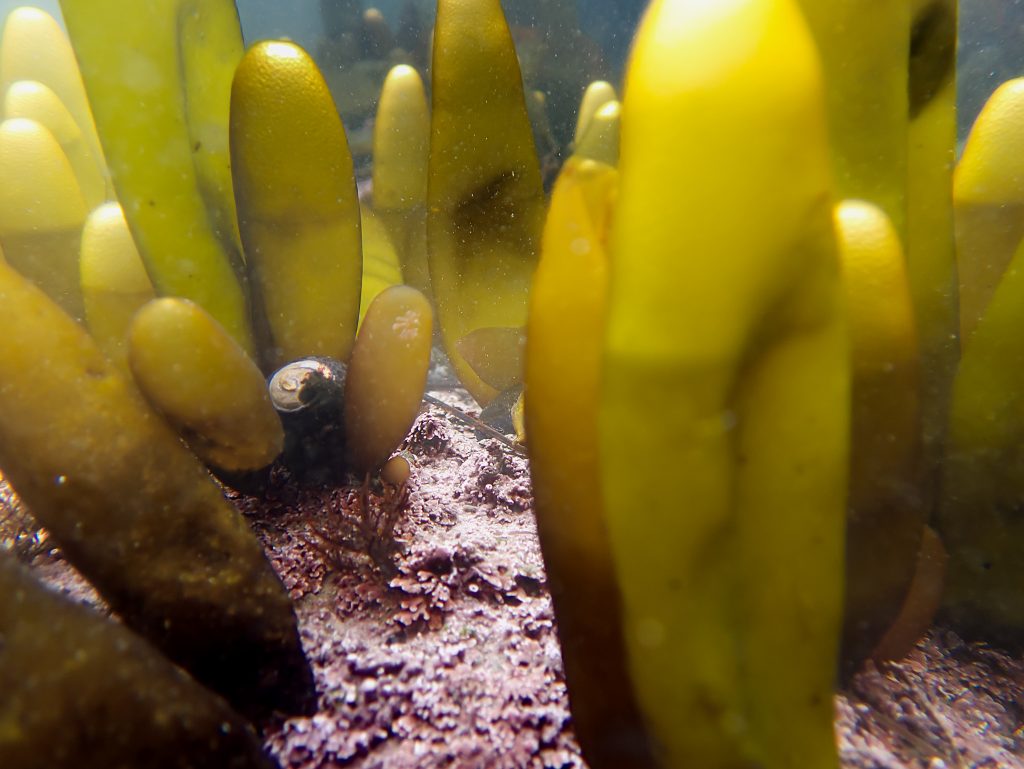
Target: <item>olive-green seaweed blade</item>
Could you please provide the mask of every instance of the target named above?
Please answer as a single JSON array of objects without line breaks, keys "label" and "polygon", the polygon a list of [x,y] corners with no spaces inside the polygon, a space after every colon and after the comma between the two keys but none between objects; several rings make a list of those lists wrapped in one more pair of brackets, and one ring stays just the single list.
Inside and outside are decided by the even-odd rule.
[{"label": "olive-green seaweed blade", "polygon": [[906,209],[908,94],[908,76],[910,13],[910,0],[799,0],[799,4],[815,38],[827,82],[826,101],[829,117],[829,135],[833,172],[839,197],[868,200],[883,209],[903,239],[906,231]]},{"label": "olive-green seaweed blade", "polygon": [[110,360],[126,367],[127,331],[134,313],[155,295],[120,205],[115,202],[109,202],[92,210],[82,231],[79,261],[80,281],[87,327],[97,343]]},{"label": "olive-green seaweed blade", "polygon": [[429,366],[432,341],[433,313],[429,302],[421,292],[409,286],[391,286],[379,293],[369,305],[353,349],[345,385],[344,411],[345,431],[348,441],[348,459],[350,467],[361,473],[375,471],[381,467],[406,436],[420,409]]},{"label": "olive-green seaweed blade", "polygon": [[108,362],[90,336],[35,287],[3,262],[0,273],[0,469],[39,520],[52,534],[68,560],[88,578],[128,626],[145,636],[173,660],[249,715],[302,707],[312,685],[311,673],[302,655],[295,618],[288,596],[240,514],[230,506],[198,460],[186,450],[174,432],[149,408],[114,363]]},{"label": "olive-green seaweed blade", "polygon": [[[91,206],[97,196],[112,197],[113,190],[80,71],[68,36],[54,17],[40,8],[25,5],[10,11],[3,23],[3,32],[0,38],[0,97],[6,102],[5,107],[11,106],[7,100],[13,87],[20,82],[35,82],[47,89],[66,110],[76,124],[82,145],[82,153],[95,167],[91,170],[84,169],[80,181]],[[20,116],[6,111],[4,118]],[[97,173],[100,177],[98,190],[95,180]],[[64,144],[64,137],[58,134],[58,139]]]},{"label": "olive-green seaweed blade", "polygon": [[88,138],[70,112],[52,89],[40,82],[21,80],[10,85],[3,97],[2,110],[4,119],[23,118],[34,120],[45,126],[59,143],[72,167],[88,208],[95,208],[106,200],[108,180],[105,173],[105,164],[94,156]]},{"label": "olive-green seaweed blade", "polygon": [[87,208],[72,167],[55,137],[46,127],[34,120],[17,118],[0,122],[0,243],[10,264],[41,288],[74,318],[81,319],[84,312],[78,276],[79,242]]},{"label": "olive-green seaweed blade", "polygon": [[[428,244],[431,281],[442,335],[457,374],[473,396],[484,405],[498,394],[473,371],[456,348],[458,341],[476,329],[488,327],[520,327],[525,324],[529,286],[537,260],[544,210],[541,179],[515,49],[498,0],[439,0],[435,30],[432,75],[431,138],[428,178]],[[502,357],[510,351],[496,347],[489,354]]]},{"label": "olive-green seaweed blade", "polygon": [[165,297],[151,301],[135,313],[128,331],[128,361],[135,380],[150,403],[174,425],[194,452],[212,467],[230,471],[258,470],[270,464],[283,449],[284,434],[280,419],[271,404],[264,377],[256,365],[216,321],[198,305],[185,299]]},{"label": "olive-green seaweed blade", "polygon": [[394,236],[402,234],[388,229],[387,220],[371,210],[363,208],[361,212],[361,219],[363,263],[359,321],[361,325],[374,298],[388,287],[403,284],[403,269]]},{"label": "olive-green seaweed blade", "polygon": [[79,64],[117,194],[151,278],[159,294],[186,297],[203,306],[251,354],[253,350],[246,298],[240,279],[242,262],[235,218],[228,148],[228,119],[231,79],[244,50],[235,5],[229,0],[159,0],[128,4],[114,0],[62,0],[61,8]]},{"label": "olive-green seaweed blade", "polygon": [[[937,473],[945,437],[951,389],[960,350],[958,342],[959,302],[957,259],[954,232],[953,165],[956,152],[956,97],[957,0],[913,0],[910,36],[909,101],[906,258],[911,294],[921,348],[923,436],[926,466],[932,480]],[[928,482],[925,493],[939,484]]]},{"label": "olive-green seaweed blade", "polygon": [[575,728],[588,764],[596,769],[653,766],[627,667],[619,592],[602,500],[598,448],[598,408],[608,284],[607,239],[617,181],[615,168],[576,155],[565,164],[556,182],[544,231],[541,257],[531,290],[525,365],[525,418],[538,532],[554,606]]},{"label": "olive-green seaweed blade", "polygon": [[50,769],[69,766],[84,769],[137,766],[149,769],[175,769],[185,765],[199,769],[270,769],[275,765],[263,752],[254,730],[221,699],[199,685],[151,646],[126,628],[45,588],[7,554],[0,554],[0,678],[0,765],[14,769]]},{"label": "olive-green seaweed blade", "polygon": [[362,264],[359,208],[352,161],[343,127],[327,85],[312,58],[300,46],[284,41],[264,41],[250,48],[236,71],[231,92],[230,146],[241,233],[254,285],[265,314],[271,338],[261,355],[268,369],[311,354],[345,360],[351,351],[358,320]]},{"label": "olive-green seaweed blade", "polygon": [[637,699],[667,767],[792,769],[838,767],[832,702],[841,618],[849,405],[849,355],[831,213],[831,184],[822,73],[814,43],[793,0],[654,0],[634,43],[624,90],[619,187],[609,251],[610,285],[598,423],[603,502],[624,610],[623,632]]},{"label": "olive-green seaweed blade", "polygon": [[585,90],[578,109],[576,125],[573,138],[574,144],[578,144],[589,128],[591,120],[603,106],[609,102],[618,100],[618,96],[613,86],[606,81],[599,80],[589,83]]},{"label": "olive-green seaweed blade", "polygon": [[1012,258],[965,350],[954,381],[941,503],[937,520],[950,557],[944,604],[946,614],[959,626],[995,639],[1019,639],[1024,625],[1024,560],[1021,555],[1024,538],[1024,523],[1019,512],[1024,504],[1024,473],[1022,469],[1024,438],[1024,339],[1024,241]]},{"label": "olive-green seaweed blade", "polygon": [[430,139],[430,124],[429,109],[422,79],[415,69],[407,65],[397,65],[390,70],[383,85],[374,124],[373,143],[373,209],[388,228],[401,261],[404,282],[430,296],[426,238],[427,171]]}]

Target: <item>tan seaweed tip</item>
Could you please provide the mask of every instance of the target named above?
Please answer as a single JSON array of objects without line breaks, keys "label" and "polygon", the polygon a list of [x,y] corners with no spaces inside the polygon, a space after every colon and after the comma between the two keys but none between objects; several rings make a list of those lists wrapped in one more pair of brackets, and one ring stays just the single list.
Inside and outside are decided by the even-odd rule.
[{"label": "tan seaweed tip", "polygon": [[369,7],[362,12],[362,33],[364,48],[364,57],[370,59],[384,59],[394,46],[394,39],[392,33],[382,12],[377,7]]},{"label": "tan seaweed tip", "polygon": [[242,471],[259,469],[271,463],[283,448],[284,435],[280,420],[270,401],[262,374],[242,349],[212,317],[196,304],[186,299],[167,297],[151,301],[136,313],[129,330],[129,365],[138,385],[149,401],[175,425],[192,448],[204,461],[223,470]]},{"label": "tan seaweed tip", "polygon": [[422,293],[408,286],[393,286],[380,293],[370,305],[356,340],[349,363],[345,392],[344,419],[348,445],[348,460],[351,468],[359,472],[369,472],[382,466],[405,437],[419,411],[425,386],[432,341],[433,313],[429,302]]},{"label": "tan seaweed tip", "polygon": [[591,120],[605,103],[617,100],[617,95],[613,86],[606,81],[598,80],[590,83],[586,88],[580,104],[574,135],[574,142],[580,142],[588,129]]},{"label": "tan seaweed tip", "polygon": [[390,70],[383,85],[374,128],[374,151],[373,189],[374,207],[380,209],[406,209],[425,204],[427,192],[427,179],[430,127],[429,110],[422,80],[418,72],[410,65],[400,64]]},{"label": "tan seaweed tip", "polygon": [[21,80],[11,84],[4,95],[3,114],[5,118],[26,118],[36,120],[47,127],[58,141],[63,145],[80,139],[82,134],[80,127],[54,92],[47,86],[36,81]]},{"label": "tan seaweed tip", "polygon": [[101,164],[93,155],[87,139],[78,123],[64,104],[52,89],[36,81],[23,80],[12,83],[4,95],[2,115],[6,118],[25,118],[35,120],[49,129],[66,154],[75,174],[85,199],[90,207],[101,204],[106,196],[106,181]]},{"label": "tan seaweed tip", "polygon": [[574,155],[579,157],[598,161],[610,166],[618,165],[620,128],[621,104],[616,99],[607,102],[597,110],[575,148]]},{"label": "tan seaweed tip", "polygon": [[11,11],[7,16],[0,39],[0,92],[5,91],[12,83],[22,80],[37,80],[52,89],[84,131],[92,127],[92,119],[77,62],[67,36],[53,17],[39,8],[23,6]]},{"label": "tan seaweed tip", "polygon": [[854,370],[891,369],[894,364],[908,365],[917,355],[916,334],[903,252],[899,236],[885,212],[874,204],[858,200],[845,200],[835,207],[836,232],[839,241],[852,345]]},{"label": "tan seaweed tip", "polygon": [[155,293],[119,203],[112,202],[97,207],[89,216],[83,229],[79,254],[79,271],[85,318],[92,336],[110,359],[122,364],[127,352],[127,332],[134,312],[154,297]]},{"label": "tan seaweed tip", "polygon": [[86,206],[72,168],[57,140],[48,129],[36,121],[23,118],[15,118],[0,123],[0,193],[0,232],[34,232],[80,227],[86,216]]},{"label": "tan seaweed tip", "polygon": [[[305,221],[335,216],[339,201],[349,193],[340,186],[351,183],[351,163],[346,136],[328,87],[314,61],[300,46],[284,41],[265,41],[256,44],[246,53],[236,71],[232,88],[231,146],[236,185],[243,187],[248,213],[269,220]],[[267,180],[275,180],[272,187],[267,187]]]},{"label": "tan seaweed tip", "polygon": [[954,198],[958,204],[984,204],[997,205],[1011,202],[1024,203],[1024,152],[1020,151],[1024,143],[1024,78],[1016,78],[1003,83],[991,96],[974,123],[954,175]]},{"label": "tan seaweed tip", "polygon": [[83,229],[80,266],[82,287],[122,294],[153,293],[153,288],[129,229],[121,206],[115,201],[97,207],[89,216]]}]

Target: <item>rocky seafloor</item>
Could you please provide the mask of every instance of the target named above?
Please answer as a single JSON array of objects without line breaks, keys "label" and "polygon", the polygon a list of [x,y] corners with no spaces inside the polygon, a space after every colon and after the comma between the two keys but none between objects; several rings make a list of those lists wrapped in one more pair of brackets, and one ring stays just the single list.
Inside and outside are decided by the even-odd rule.
[{"label": "rocky seafloor", "polygon": [[[262,725],[266,746],[282,766],[296,769],[438,767],[522,769],[585,767],[573,734],[554,620],[536,535],[526,459],[510,445],[484,436],[446,410],[426,405],[404,445],[413,470],[406,494],[355,485],[332,488],[302,488],[283,469],[274,472],[270,486],[259,498],[230,494],[260,538],[295,603],[304,646],[314,670],[319,695],[317,713]],[[851,769],[1024,767],[1024,660],[936,627],[902,663],[864,669],[835,700],[842,765]],[[38,575],[81,602],[97,604],[97,598],[60,558],[60,551],[42,547],[32,560]],[[469,396],[448,381],[433,378],[433,397],[472,413]],[[9,512],[18,505],[9,490],[0,500]]]}]

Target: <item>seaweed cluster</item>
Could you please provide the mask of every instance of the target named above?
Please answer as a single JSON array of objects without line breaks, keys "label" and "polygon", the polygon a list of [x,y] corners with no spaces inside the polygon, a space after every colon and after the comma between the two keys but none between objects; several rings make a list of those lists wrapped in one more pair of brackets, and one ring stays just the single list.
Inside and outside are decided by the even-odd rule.
[{"label": "seaweed cluster", "polygon": [[[301,647],[293,607],[256,540],[202,463],[228,482],[249,485],[290,443],[264,377],[285,359],[323,355],[348,363],[343,395],[334,412],[351,439],[329,469],[333,478],[379,471],[404,436],[419,409],[432,342],[432,310],[420,291],[399,284],[398,259],[381,224],[362,230],[352,166],[336,109],[316,68],[301,49],[286,43],[256,45],[243,60],[237,18],[230,2],[193,7],[170,1],[122,17],[118,5],[63,8],[79,48],[75,53],[54,19],[32,7],[14,10],[4,24],[0,71],[9,99],[0,142],[7,216],[0,276],[5,332],[1,428],[3,473],[54,541],[136,636],[61,601],[39,602],[69,629],[54,636],[53,653],[80,660],[86,679],[128,644],[135,648],[93,700],[72,695],[81,678],[52,674],[48,655],[11,685],[3,716],[13,727],[1,750],[5,764],[75,760],[91,738],[108,747],[94,759],[147,763],[153,751],[170,765],[266,765],[254,733],[229,707],[256,721],[278,712],[305,712],[313,702],[312,676]],[[139,708],[143,725],[117,740],[114,725],[73,730],[47,747],[53,720],[33,720],[40,710],[78,724],[74,709],[106,696],[114,710],[130,706],[133,686],[153,693]],[[12,676],[32,654],[30,632],[14,636],[39,590],[14,564],[5,567],[5,670]],[[133,85],[145,94],[137,120],[124,121],[124,108],[139,92],[97,89],[89,67],[140,68]],[[298,189],[280,175],[267,185],[268,160],[300,168]],[[111,20],[126,34],[117,44],[91,47]],[[206,687],[168,680],[169,658]],[[283,111],[299,122],[267,121],[282,95],[292,100]],[[325,124],[323,142],[308,141],[302,126]],[[239,178],[232,179],[227,140],[231,129]],[[281,144],[310,154],[282,160]],[[79,635],[95,637],[96,648],[75,644]],[[138,42],[152,59],[136,60]],[[316,208],[325,191],[334,205]],[[272,291],[258,291],[273,277]]]},{"label": "seaweed cluster", "polygon": [[[1019,440],[1010,314],[1015,270],[1006,268],[1018,244],[1010,152],[1012,83],[999,92],[978,121],[953,180],[956,6],[951,2],[892,3],[870,12],[859,2],[705,4],[653,2],[634,44],[620,113],[621,149],[617,163],[574,157],[564,165],[549,205],[526,335],[526,427],[541,540],[556,608],[577,732],[592,765],[834,766],[830,694],[837,669],[903,656],[941,608],[945,620],[988,639],[1019,640],[1019,538],[1012,533],[1019,504],[1007,442]],[[989,334],[972,336],[963,326],[975,316]],[[668,477],[681,496],[664,493]]]},{"label": "seaweed cluster", "polygon": [[[0,239],[0,468],[54,537],[132,630],[248,716],[304,708],[312,685],[287,597],[252,537],[196,456],[230,483],[248,481],[276,458],[331,467],[318,481],[378,473],[409,430],[421,401],[434,330],[461,382],[480,405],[524,416],[538,526],[558,623],[575,728],[591,766],[834,767],[832,694],[837,671],[903,655],[939,612],[965,631],[1018,642],[1024,625],[1021,583],[1020,363],[1021,83],[1003,85],[980,116],[954,174],[956,1],[653,0],[634,42],[621,103],[613,86],[596,81],[583,92],[571,151],[547,196],[534,129],[544,102],[528,91],[499,0],[438,0],[428,98],[420,73],[403,63],[386,76],[375,123],[372,202],[359,199],[345,130],[321,72],[299,45],[263,40],[244,50],[232,2],[62,0],[71,43],[42,12],[20,9],[7,20],[0,50],[5,119],[0,128]],[[250,739],[224,740],[222,764],[260,765]],[[182,683],[181,698],[198,712],[221,712],[228,705]],[[96,625],[98,649],[113,632],[100,620],[67,610],[68,621]],[[3,633],[28,610],[12,600],[0,612]],[[23,572],[3,565],[5,579],[34,596]],[[133,640],[154,670],[167,663],[152,648]],[[1,713],[17,722],[29,694]],[[206,721],[189,720],[199,745]]]}]

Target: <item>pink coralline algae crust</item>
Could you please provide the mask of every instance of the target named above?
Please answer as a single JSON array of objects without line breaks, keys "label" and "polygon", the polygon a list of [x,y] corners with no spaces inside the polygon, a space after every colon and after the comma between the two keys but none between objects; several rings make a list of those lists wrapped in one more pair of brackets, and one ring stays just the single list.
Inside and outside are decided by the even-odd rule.
[{"label": "pink coralline algae crust", "polygon": [[[585,767],[572,731],[555,627],[537,540],[525,460],[494,440],[485,439],[433,406],[421,414],[406,443],[413,467],[410,497],[396,531],[397,551],[383,566],[362,555],[309,546],[308,527],[327,525],[333,516],[358,516],[358,488],[296,493],[291,506],[251,517],[296,602],[305,644],[316,673],[321,705],[317,715],[273,724],[267,731],[267,746],[284,767],[423,767],[496,768]],[[902,663],[864,669],[836,699],[838,744],[844,769],[1024,769],[1024,663],[983,645],[964,643],[952,633],[935,630]],[[468,397],[456,390],[433,393],[454,405],[472,411]]]},{"label": "pink coralline algae crust", "polygon": [[[272,483],[265,500],[238,499],[296,603],[304,645],[316,675],[320,707],[313,717],[287,719],[266,729],[267,746],[283,767],[308,769],[346,765],[365,767],[508,767],[584,767],[572,731],[557,639],[533,521],[526,460],[493,440],[482,440],[442,411],[431,408],[420,415],[405,445],[413,468],[409,494],[396,529],[394,552],[382,563],[357,550],[333,545],[356,526],[364,501],[358,483],[341,489],[300,489]],[[387,504],[379,487],[369,494],[369,505]]]},{"label": "pink coralline algae crust", "polygon": [[[261,724],[267,748],[285,769],[445,767],[464,769],[525,769],[585,767],[572,728],[553,615],[537,540],[525,458],[496,440],[485,438],[433,405],[422,412],[404,445],[413,470],[406,498],[377,485],[364,490],[359,480],[331,488],[300,488],[281,468],[274,469],[269,486],[258,498],[228,493],[263,542],[268,556],[294,600],[305,650],[314,669],[319,696],[316,715]],[[902,663],[862,670],[836,699],[838,744],[844,769],[1024,769],[1024,660],[936,629]],[[40,554],[30,557],[36,575],[75,600],[107,611],[93,590],[32,525],[6,483],[0,478],[0,545],[13,549],[14,541],[42,541]],[[395,533],[366,550],[365,511],[381,520],[394,511]],[[431,394],[468,412],[474,409],[466,393],[449,385],[432,387]]]},{"label": "pink coralline algae crust", "polygon": [[934,628],[904,660],[877,668],[869,663],[851,682],[846,692],[837,698],[837,723],[843,767],[852,769],[1024,769],[1024,659],[1012,657],[985,644],[964,642],[954,632]]}]

